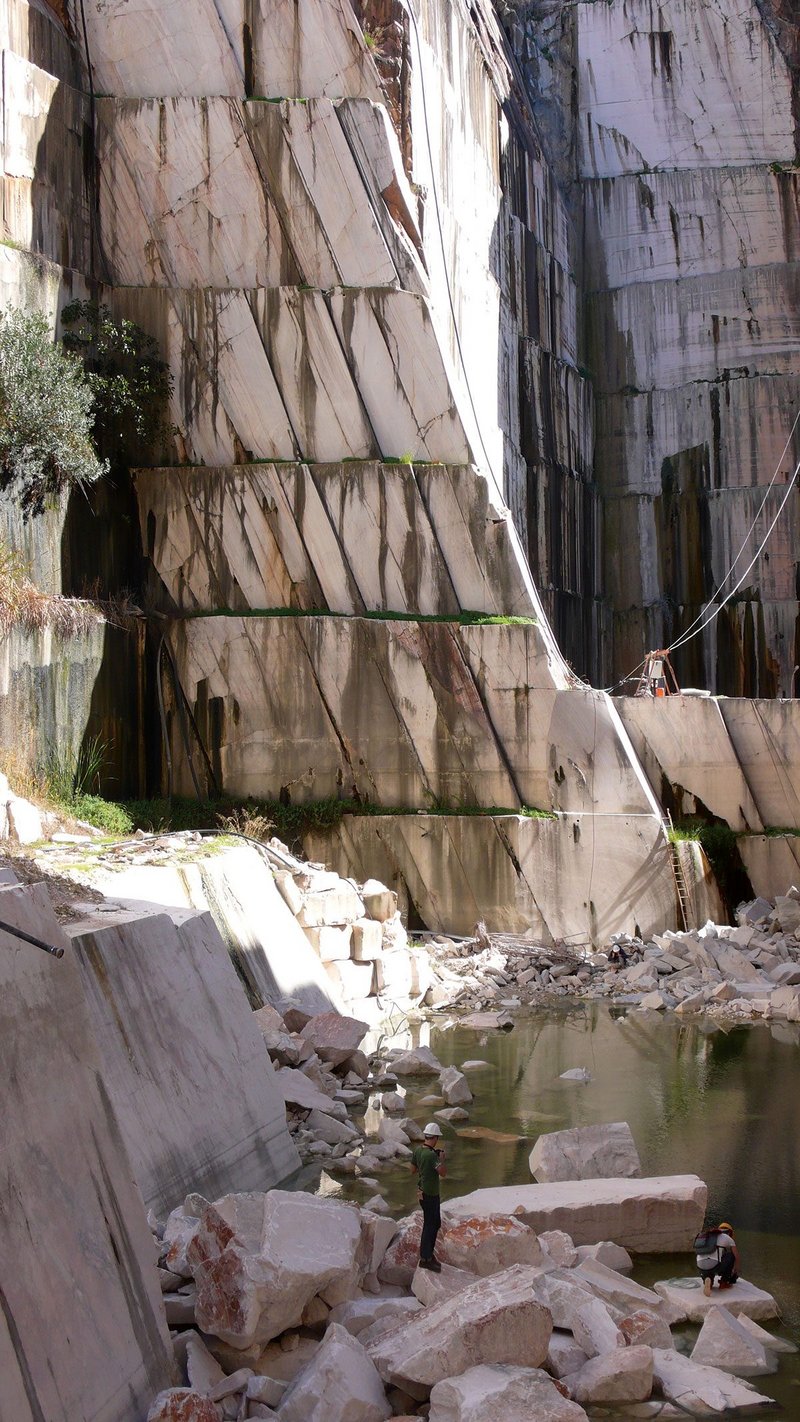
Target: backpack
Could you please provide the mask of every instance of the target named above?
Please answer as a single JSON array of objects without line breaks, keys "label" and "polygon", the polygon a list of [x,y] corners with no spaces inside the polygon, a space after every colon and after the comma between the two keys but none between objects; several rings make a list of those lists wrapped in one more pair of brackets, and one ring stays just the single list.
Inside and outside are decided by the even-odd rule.
[{"label": "backpack", "polygon": [[716,1229],[707,1229],[702,1231],[695,1237],[693,1247],[695,1254],[699,1257],[703,1257],[714,1258],[718,1253],[718,1243],[719,1231]]}]

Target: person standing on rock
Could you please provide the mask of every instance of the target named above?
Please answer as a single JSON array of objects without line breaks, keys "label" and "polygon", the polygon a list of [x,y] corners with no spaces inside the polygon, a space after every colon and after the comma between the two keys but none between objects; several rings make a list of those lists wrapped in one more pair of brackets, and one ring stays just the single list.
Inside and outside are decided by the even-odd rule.
[{"label": "person standing on rock", "polygon": [[441,1266],[435,1257],[434,1250],[441,1223],[440,1200],[440,1179],[446,1176],[444,1152],[439,1143],[442,1135],[440,1127],[434,1121],[424,1128],[423,1142],[413,1150],[411,1168],[419,1179],[419,1200],[423,1215],[423,1225],[420,1246],[419,1267],[437,1272],[441,1272]]},{"label": "person standing on rock", "polygon": [[711,1295],[714,1279],[718,1276],[720,1289],[730,1288],[739,1278],[739,1257],[732,1226],[727,1222],[721,1222],[714,1231],[708,1231],[697,1239],[705,1241],[705,1249],[711,1252],[703,1252],[697,1247],[696,1261],[703,1281],[704,1292],[707,1297]]}]

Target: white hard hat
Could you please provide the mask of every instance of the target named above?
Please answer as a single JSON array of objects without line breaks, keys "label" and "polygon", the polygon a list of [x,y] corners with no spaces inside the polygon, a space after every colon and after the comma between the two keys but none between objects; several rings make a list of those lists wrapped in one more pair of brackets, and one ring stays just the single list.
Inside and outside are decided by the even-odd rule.
[{"label": "white hard hat", "polygon": [[437,1123],[431,1122],[426,1125],[423,1133],[425,1137],[441,1137],[442,1133],[441,1129]]}]

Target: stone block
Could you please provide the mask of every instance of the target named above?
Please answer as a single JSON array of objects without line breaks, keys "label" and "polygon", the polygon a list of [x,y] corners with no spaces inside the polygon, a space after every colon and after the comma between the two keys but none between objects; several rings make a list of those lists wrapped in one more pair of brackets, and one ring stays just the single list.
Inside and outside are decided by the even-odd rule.
[{"label": "stone block", "polygon": [[718,1307],[710,1309],[706,1316],[691,1355],[692,1362],[712,1366],[739,1377],[749,1377],[765,1375],[776,1371],[777,1359],[774,1353],[768,1352],[765,1345],[749,1333],[730,1310]]},{"label": "stone block", "polygon": [[220,1422],[220,1412],[211,1399],[189,1388],[172,1388],[159,1393],[152,1403],[147,1414],[147,1422]]},{"label": "stone block", "polygon": [[677,1175],[630,1180],[624,1179],[559,1182],[551,1185],[504,1186],[481,1189],[447,1201],[448,1215],[454,1219],[500,1213],[516,1214],[535,1230],[562,1229],[579,1245],[612,1238],[625,1248],[638,1253],[686,1252],[703,1222],[707,1196],[706,1186],[694,1175]]},{"label": "stone block", "polygon": [[450,1107],[469,1104],[473,1102],[473,1095],[464,1074],[455,1067],[450,1066],[443,1069],[440,1079],[440,1088],[444,1099]]},{"label": "stone block", "polygon": [[552,1326],[548,1310],[532,1298],[531,1289],[538,1272],[526,1265],[516,1265],[503,1272],[481,1280],[447,1300],[427,1308],[369,1350],[383,1381],[406,1388],[413,1395],[425,1397],[434,1384],[480,1363],[519,1363],[521,1358],[534,1367],[545,1361]]},{"label": "stone block", "polygon": [[772,1401],[747,1383],[733,1377],[717,1368],[698,1365],[675,1350],[653,1349],[653,1367],[654,1379],[667,1399],[686,1411],[693,1413],[722,1413],[730,1410],[768,1407]]},{"label": "stone block", "polygon": [[303,906],[297,915],[298,923],[305,929],[326,926],[340,926],[349,925],[364,915],[364,906],[354,886],[345,880],[340,880],[339,884],[334,888],[317,892],[313,890],[304,896]]},{"label": "stone block", "polygon": [[670,1348],[674,1346],[669,1322],[663,1317],[643,1307],[634,1311],[619,1320],[620,1330],[629,1346],[647,1345],[651,1347]]},{"label": "stone block", "polygon": [[696,1276],[657,1282],[654,1286],[654,1291],[683,1314],[684,1318],[693,1323],[701,1323],[710,1310],[717,1307],[724,1308],[735,1315],[743,1314],[757,1322],[781,1317],[774,1297],[741,1278],[729,1289],[720,1292],[716,1287],[708,1298],[704,1293],[700,1279]]},{"label": "stone block", "polygon": [[349,926],[341,927],[324,926],[303,929],[307,938],[317,955],[323,963],[337,961],[347,961],[351,955],[351,930]]},{"label": "stone block", "polygon": [[68,932],[80,968],[102,1058],[105,1084],[117,1111],[135,1173],[147,1207],[163,1216],[192,1189],[213,1197],[236,1185],[248,1188],[276,1183],[298,1168],[299,1158],[286,1129],[284,1105],[259,1027],[243,993],[227,948],[210,914],[188,914],[177,924],[164,913],[141,917],[122,912],[68,924]]},{"label": "stone block", "polygon": [[356,1010],[365,1010],[364,1001],[373,994],[373,970],[377,964],[338,960],[324,964],[325,969],[336,993],[346,1005],[353,1004]]},{"label": "stone block", "polygon": [[588,1360],[578,1372],[567,1376],[564,1381],[572,1396],[577,1402],[590,1404],[636,1403],[649,1399],[653,1381],[653,1353],[651,1348],[645,1345],[625,1347]]},{"label": "stone block", "polygon": [[495,1422],[518,1422],[521,1417],[537,1418],[537,1422],[585,1422],[586,1413],[577,1403],[564,1397],[545,1373],[539,1369],[509,1365],[495,1364],[472,1366],[459,1376],[437,1383],[431,1392],[429,1422],[484,1422],[488,1416]]},{"label": "stone block", "polygon": [[[94,1416],[108,1422],[128,1422],[132,1410],[143,1418],[153,1397],[173,1381],[172,1351],[161,1302],[152,1238],[114,1106],[106,1088],[81,974],[44,884],[0,889],[0,919],[65,950],[59,961],[0,930],[0,1050],[4,1080],[9,1084],[3,1108],[4,1205],[0,1215],[0,1254],[3,1260],[3,1308],[0,1318],[0,1414],[11,1419],[31,1417],[32,1400],[43,1418]],[[46,1023],[46,1030],[30,1030],[33,1023]]]},{"label": "stone block", "polygon": [[361,919],[352,924],[352,954],[353,960],[360,963],[373,962],[381,956],[382,950],[382,931],[380,923],[369,919]]},{"label": "stone block", "polygon": [[203,1211],[200,1229],[187,1251],[197,1287],[196,1316],[199,1328],[240,1349],[255,1343],[263,1344],[299,1323],[310,1300],[319,1294],[330,1306],[354,1295],[359,1275],[360,1217],[357,1208],[330,1199],[275,1190],[268,1194],[230,1195]]},{"label": "stone block", "polygon": [[397,894],[375,879],[369,879],[364,884],[361,891],[367,918],[383,923],[394,917],[397,911]]},{"label": "stone block", "polygon": [[560,1379],[571,1373],[578,1372],[584,1363],[588,1361],[588,1356],[576,1342],[571,1332],[554,1329],[550,1339],[546,1364],[547,1370],[555,1377]]},{"label": "stone block", "polygon": [[301,1028],[301,1035],[314,1049],[323,1060],[333,1066],[344,1065],[359,1048],[368,1030],[368,1024],[351,1017],[329,1012],[315,1015]]},{"label": "stone block", "polygon": [[378,1373],[367,1352],[354,1336],[339,1324],[333,1323],[326,1331],[322,1344],[309,1365],[287,1389],[280,1404],[280,1416],[284,1422],[383,1422],[393,1415]]},{"label": "stone block", "polygon": [[530,1156],[530,1169],[535,1178],[542,1183],[565,1180],[578,1180],[599,1177],[607,1178],[622,1177],[633,1178],[641,1176],[641,1165],[630,1128],[624,1121],[609,1124],[574,1128],[539,1136]]}]

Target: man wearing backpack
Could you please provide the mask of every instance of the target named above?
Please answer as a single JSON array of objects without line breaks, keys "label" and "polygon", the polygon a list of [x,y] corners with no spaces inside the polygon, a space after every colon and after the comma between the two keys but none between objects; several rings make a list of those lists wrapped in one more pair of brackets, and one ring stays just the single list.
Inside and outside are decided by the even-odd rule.
[{"label": "man wearing backpack", "polygon": [[718,1276],[720,1289],[730,1288],[739,1278],[739,1257],[732,1226],[727,1222],[722,1222],[714,1229],[706,1229],[697,1236],[694,1242],[697,1266],[703,1281],[704,1294],[709,1298],[712,1290],[714,1278]]}]

